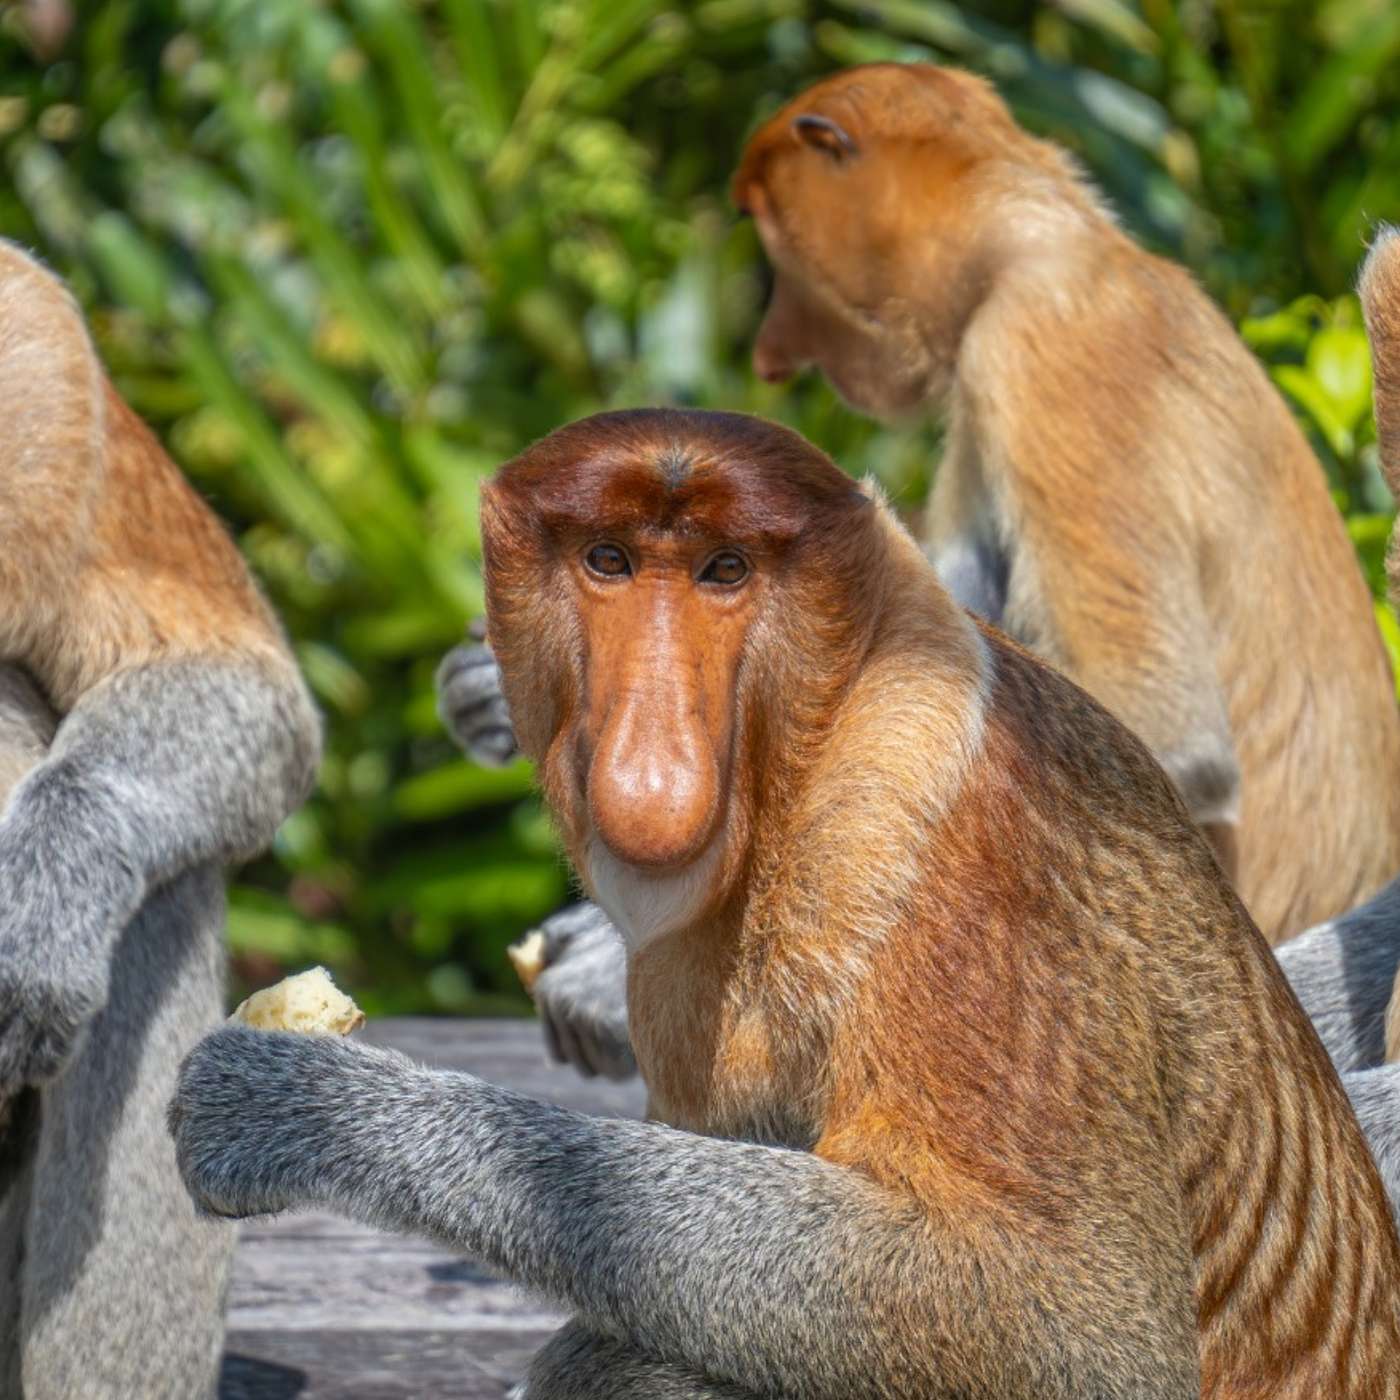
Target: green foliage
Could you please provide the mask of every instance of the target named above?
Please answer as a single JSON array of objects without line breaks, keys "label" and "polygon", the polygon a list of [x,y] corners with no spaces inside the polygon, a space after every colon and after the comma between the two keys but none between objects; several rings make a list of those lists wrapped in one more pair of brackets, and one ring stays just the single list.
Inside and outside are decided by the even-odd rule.
[{"label": "green foliage", "polygon": [[1067,0],[1053,8],[1006,0],[712,0],[680,5],[634,0],[109,0],[84,6],[66,39],[28,39],[18,9],[0,7],[0,231],[38,246],[79,292],[116,381],[233,528],[283,615],[328,721],[329,743],[319,793],[235,888],[230,933],[240,974],[261,982],[287,964],[328,961],[373,1011],[518,1005],[503,946],[566,895],[566,874],[523,768],[488,774],[459,759],[433,714],[432,669],[481,607],[475,503],[481,481],[500,461],[559,423],[601,407],[667,401],[747,409],[793,423],[856,472],[873,472],[912,510],[926,490],[938,440],[929,426],[883,431],[849,413],[815,380],[781,391],[755,381],[745,363],[764,288],[753,232],[727,206],[725,182],[746,131],[801,85],[840,64],[885,57],[953,60],[992,75],[1026,124],[1076,149],[1140,238],[1189,262],[1245,329],[1310,428],[1374,577],[1389,507],[1375,470],[1364,340],[1347,287],[1370,219],[1400,216],[1400,21],[1389,0],[1282,0],[1270,5]]}]

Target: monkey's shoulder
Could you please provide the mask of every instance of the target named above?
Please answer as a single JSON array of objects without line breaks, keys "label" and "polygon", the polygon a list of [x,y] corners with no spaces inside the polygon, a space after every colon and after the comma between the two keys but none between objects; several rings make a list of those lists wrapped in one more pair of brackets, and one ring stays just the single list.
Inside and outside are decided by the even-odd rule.
[{"label": "monkey's shoulder", "polygon": [[1153,823],[1165,829],[1195,830],[1173,783],[1145,743],[1076,682],[996,628],[979,620],[977,624],[986,642],[990,659],[984,705],[984,770],[1014,776],[1028,802],[1049,793],[1058,807],[1069,797],[1073,806]]},{"label": "monkey's shoulder", "polygon": [[227,531],[109,381],[74,299],[60,280],[15,245],[0,239],[0,418],[9,429],[0,449],[0,651],[25,664],[62,710],[118,664],[136,664],[151,656],[239,649],[257,651],[281,667],[288,660],[279,629]]},{"label": "monkey's shoulder", "polygon": [[1082,689],[989,626],[981,625],[989,657],[978,748],[954,796],[926,833],[925,865],[929,897],[918,906],[928,939],[971,926],[1027,951],[1039,944],[1091,961],[1124,937],[1175,949],[1181,960],[1221,956],[1258,937],[1167,774],[1140,740]]}]

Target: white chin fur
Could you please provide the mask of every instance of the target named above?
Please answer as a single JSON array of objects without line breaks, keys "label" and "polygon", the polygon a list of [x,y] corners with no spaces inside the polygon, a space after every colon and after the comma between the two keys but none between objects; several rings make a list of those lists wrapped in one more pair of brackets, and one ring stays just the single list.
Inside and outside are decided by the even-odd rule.
[{"label": "white chin fur", "polygon": [[712,893],[722,854],[722,843],[716,840],[705,853],[679,871],[656,873],[629,864],[616,858],[596,836],[588,842],[587,873],[594,898],[619,930],[629,950],[634,952],[656,938],[691,924]]}]

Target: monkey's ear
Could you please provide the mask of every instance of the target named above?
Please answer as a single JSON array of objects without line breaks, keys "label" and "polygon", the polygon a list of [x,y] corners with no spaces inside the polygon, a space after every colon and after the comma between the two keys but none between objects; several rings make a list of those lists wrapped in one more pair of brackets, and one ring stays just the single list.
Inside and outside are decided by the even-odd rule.
[{"label": "monkey's ear", "polygon": [[839,161],[858,155],[859,149],[855,141],[840,125],[830,118],[815,114],[801,114],[793,120],[793,130],[804,144],[821,151]]}]

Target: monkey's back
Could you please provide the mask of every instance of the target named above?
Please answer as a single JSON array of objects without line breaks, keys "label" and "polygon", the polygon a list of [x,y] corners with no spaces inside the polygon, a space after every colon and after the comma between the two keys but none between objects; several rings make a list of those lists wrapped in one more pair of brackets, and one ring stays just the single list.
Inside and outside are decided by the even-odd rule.
[{"label": "monkey's back", "polygon": [[[1273,385],[1216,310],[1183,272],[1172,269],[1187,294],[1201,299],[1201,321],[1215,321],[1233,355],[1229,373],[1182,350],[1174,371],[1222,418],[1234,406],[1215,480],[1194,495],[1203,594],[1209,608],[1243,780],[1238,884],[1247,909],[1273,943],[1355,906],[1400,872],[1400,719],[1394,675],[1375,620],[1374,603],[1316,457]],[[1261,633],[1275,638],[1274,646],[1260,646]]]},{"label": "monkey's back", "polygon": [[[919,1120],[914,1135],[930,1147],[921,1161],[897,1152],[867,1168],[895,1184],[939,1198],[948,1184],[1002,1201],[1017,1229],[1174,1231],[1191,1262],[1205,1396],[1308,1398],[1400,1396],[1400,1248],[1379,1178],[1337,1076],[1272,957],[1168,781],[1143,746],[1081,690],[989,630],[993,672],[982,757],[933,836],[916,946],[885,945],[891,956],[874,955],[854,1023],[880,1040],[880,1052],[844,1066],[840,1034],[833,1054],[840,1067],[824,1139],[846,1161],[872,1121]],[[1104,1154],[1113,1154],[1120,1218],[1082,1218],[1076,1193],[1106,1172]],[[1178,1220],[1140,1217],[1136,1202],[1165,1174],[1173,1181]],[[1175,1285],[1167,1263],[1156,1281],[1165,1307]]]},{"label": "monkey's back", "polygon": [[[1014,295],[997,312],[996,330],[976,332],[996,347],[1003,401],[978,401],[979,427],[1003,454],[1011,514],[1035,541],[1033,579],[1016,578],[1032,558],[1011,560],[1011,590],[1003,626],[1088,688],[1148,743],[1180,699],[1135,649],[1135,632],[1160,628],[1162,649],[1200,647],[1185,613],[1168,617],[1136,591],[1179,576],[1196,591],[1240,769],[1237,888],[1256,922],[1273,943],[1361,902],[1400,869],[1400,710],[1370,596],[1320,466],[1278,393],[1233,329],[1183,270],[1145,253],[1115,231],[1092,273],[1048,296]],[[1055,614],[1063,644],[1049,644],[1045,610]],[[1080,658],[1095,654],[1092,676]]]}]

